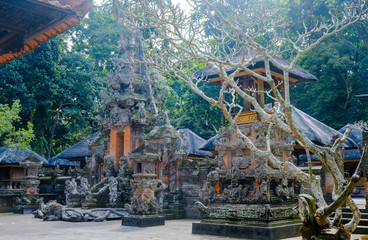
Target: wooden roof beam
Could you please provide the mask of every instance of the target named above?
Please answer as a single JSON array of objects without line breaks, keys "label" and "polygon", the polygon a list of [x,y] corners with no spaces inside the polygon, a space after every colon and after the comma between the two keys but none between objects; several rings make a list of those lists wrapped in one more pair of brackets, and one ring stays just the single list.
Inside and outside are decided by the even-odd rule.
[{"label": "wooden roof beam", "polygon": [[0,22],[0,29],[7,30],[5,31],[13,32],[18,34],[23,35],[25,34],[25,30],[22,29],[10,24],[7,22]]},{"label": "wooden roof beam", "polygon": [[[54,18],[56,17],[60,17],[66,14],[69,14],[74,13],[70,10],[61,8],[56,8],[56,7],[49,4],[46,4],[37,0],[0,0],[0,3],[3,4],[29,12],[42,16],[46,16]],[[37,4],[35,8],[35,3],[37,3]]]}]

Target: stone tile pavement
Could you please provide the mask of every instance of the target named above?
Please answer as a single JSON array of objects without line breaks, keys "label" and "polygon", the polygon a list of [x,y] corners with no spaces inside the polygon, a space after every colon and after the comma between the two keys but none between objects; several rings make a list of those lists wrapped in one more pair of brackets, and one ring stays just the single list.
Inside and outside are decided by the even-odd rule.
[{"label": "stone tile pavement", "polygon": [[[43,239],[52,240],[82,240],[105,239],[134,240],[141,240],[145,239],[156,240],[214,240],[232,239],[231,238],[201,235],[195,235],[191,234],[191,224],[197,220],[176,220],[166,221],[165,226],[141,228],[121,226],[121,221],[89,222],[75,223],[58,221],[56,222],[44,222],[40,219],[33,218],[33,215],[18,215],[9,213],[7,214],[0,214],[0,239],[9,240],[39,240]],[[361,235],[354,235],[351,239],[359,239]],[[301,240],[300,237],[290,239],[291,240]]]},{"label": "stone tile pavement", "polygon": [[[52,240],[82,240],[105,239],[134,240],[141,240],[145,239],[156,240],[211,240],[232,239],[231,238],[201,235],[195,235],[191,234],[191,224],[199,220],[176,220],[166,221],[164,226],[141,228],[121,226],[121,221],[89,222],[75,223],[58,221],[56,222],[44,222],[40,219],[33,218],[33,215],[21,215],[6,213],[0,215],[0,240],[39,240],[43,239]],[[355,200],[360,209],[365,207],[365,199],[355,199]],[[360,235],[353,235],[351,239],[360,239]],[[301,237],[289,239],[292,240],[301,240]]]}]

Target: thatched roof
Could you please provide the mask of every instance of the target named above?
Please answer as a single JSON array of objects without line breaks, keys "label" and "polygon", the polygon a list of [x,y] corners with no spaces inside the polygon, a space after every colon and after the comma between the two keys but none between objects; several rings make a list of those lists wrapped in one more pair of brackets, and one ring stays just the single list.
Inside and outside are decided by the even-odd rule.
[{"label": "thatched roof", "polygon": [[51,166],[78,166],[80,165],[78,161],[70,161],[66,159],[59,158],[55,156],[53,157],[48,160],[48,164]]},{"label": "thatched roof", "polygon": [[202,144],[199,148],[200,150],[209,151],[215,151],[215,147],[214,143],[215,141],[220,139],[222,137],[219,135],[215,135],[215,136],[211,138]]},{"label": "thatched roof", "polygon": [[[360,158],[360,154],[359,149],[346,149],[344,152],[344,160],[359,160]],[[316,155],[312,154],[311,155],[311,161],[319,161],[319,159]],[[302,161],[307,161],[307,157],[304,153],[303,155],[300,155],[299,159]]]},{"label": "thatched roof", "polygon": [[[300,110],[294,107],[292,107],[293,114],[293,118],[296,124],[309,139],[316,144],[323,146],[328,146],[332,145],[331,140],[336,135],[340,137],[343,135],[340,132],[330,127],[314,118]],[[342,145],[342,147],[347,148],[357,148],[357,145],[352,139],[348,138]]]},{"label": "thatched roof", "polygon": [[0,65],[4,64],[28,53],[36,49],[42,44],[56,36],[66,31],[80,22],[81,19],[88,13],[92,6],[92,0],[0,0]]},{"label": "thatched roof", "polygon": [[204,157],[208,155],[208,156],[212,157],[213,155],[211,152],[200,150],[199,149],[202,144],[206,142],[206,140],[202,138],[189,129],[181,129],[177,131],[183,136],[183,150],[187,152],[189,156],[193,156]]},{"label": "thatched roof", "polygon": [[353,140],[356,144],[362,143],[363,139],[362,130],[358,128],[354,127],[354,125],[349,123],[345,125],[345,126],[338,130],[339,132],[343,134],[346,130],[349,125],[351,129],[351,130],[348,137]]},{"label": "thatched roof", "polygon": [[[353,140],[356,144],[362,144],[363,140],[363,133],[362,129],[357,128],[353,126],[354,125],[349,123],[345,125],[345,126],[338,130],[339,132],[343,134],[346,130],[349,125],[351,128],[350,135],[349,133],[349,138]],[[349,150],[345,150],[345,160],[360,159],[361,155],[359,149],[347,149]]]},{"label": "thatched roof", "polygon": [[99,130],[98,132],[95,133],[89,136],[83,140],[72,146],[66,149],[62,152],[56,155],[55,157],[65,159],[70,159],[79,158],[90,157],[92,154],[91,150],[88,148],[88,144],[98,138],[100,134]]},{"label": "thatched roof", "polygon": [[[323,146],[328,146],[332,145],[331,140],[334,136],[342,136],[342,133],[330,127],[307,114],[300,110],[294,107],[292,107],[293,114],[293,118],[296,124],[301,130],[310,140],[316,144]],[[214,141],[218,140],[222,136],[216,135],[203,144],[200,148],[202,150],[213,151],[215,150]],[[357,145],[352,139],[348,138],[341,146],[347,149],[357,148]],[[296,140],[290,136],[289,141]]]},{"label": "thatched roof", "polygon": [[[246,50],[244,56],[244,62],[252,61],[250,60],[254,59],[252,63],[247,65],[246,67],[252,70],[254,69],[263,68],[264,70],[264,58],[260,56],[255,52],[250,50]],[[317,81],[317,78],[312,74],[297,66],[292,69],[290,73],[290,77],[295,79],[299,82]],[[212,67],[207,66],[197,71],[194,75],[196,78],[209,79],[215,78],[219,77],[219,73],[215,71]],[[243,50],[241,50],[235,54],[232,60],[235,63],[241,63],[243,58]],[[288,66],[290,63],[282,58],[280,57],[273,57],[279,63]],[[280,74],[284,73],[277,67],[271,63],[270,64],[271,71],[276,72]],[[233,68],[229,68],[226,72],[229,74],[233,73],[237,69]]]},{"label": "thatched roof", "polygon": [[41,156],[31,150],[27,149],[17,149],[10,147],[6,146],[0,148],[0,164],[18,164],[22,161],[29,157],[31,153],[33,153],[35,158],[37,159],[44,164],[48,164],[47,160]]}]

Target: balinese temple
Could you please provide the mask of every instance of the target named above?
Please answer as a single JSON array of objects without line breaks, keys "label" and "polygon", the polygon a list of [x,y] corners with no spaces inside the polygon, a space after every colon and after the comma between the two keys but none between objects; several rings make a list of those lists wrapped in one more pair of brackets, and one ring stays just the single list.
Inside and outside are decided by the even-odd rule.
[{"label": "balinese temple", "polygon": [[88,13],[92,6],[92,0],[0,0],[0,65],[4,64],[28,53],[36,49],[42,44],[56,36],[66,31],[77,24],[79,24],[81,19]]},{"label": "balinese temple", "polygon": [[[47,165],[48,161],[36,153],[30,150],[22,149],[18,149],[10,147],[1,147],[0,150],[0,211],[8,211],[16,205],[16,198],[21,197],[24,191],[24,187],[22,183],[26,177],[27,173],[25,169],[21,163],[32,155],[42,164]],[[37,180],[37,170],[34,174]]]},{"label": "balinese temple", "polygon": [[[293,237],[299,235],[299,229],[296,225],[297,215],[293,208],[297,206],[297,195],[307,190],[294,176],[285,170],[273,168],[263,159],[254,154],[236,135],[232,127],[223,127],[217,135],[206,142],[201,149],[211,151],[215,156],[218,167],[207,175],[207,181],[203,192],[202,201],[196,203],[201,214],[202,222],[193,224],[192,232],[200,234],[224,234],[228,237],[244,237],[245,231],[251,239],[256,237],[258,227],[263,227],[264,239],[276,239]],[[257,112],[253,111],[250,103],[244,101],[243,112],[236,121],[240,129],[259,149],[265,149],[268,124],[264,122]],[[323,140],[322,145],[329,145],[333,135],[342,135],[331,128],[326,128],[306,114],[293,107],[293,115],[294,119],[303,132],[315,142]],[[282,161],[296,163],[296,158],[293,154],[295,150],[294,146],[290,144],[292,140],[289,135],[277,127],[273,127],[271,131],[271,152]],[[271,88],[267,83],[255,78],[244,71],[240,71],[234,78],[245,92],[251,87],[258,91],[252,93],[262,108],[268,108],[267,104],[274,105],[272,101],[265,96],[264,90]],[[257,57],[256,53],[248,50],[241,50],[233,57],[232,62],[253,61],[246,67],[265,76],[264,61],[262,57]],[[305,82],[316,81],[317,77],[296,66],[289,74],[290,85]],[[205,79],[211,83],[221,85],[222,80],[218,72],[208,66],[195,73],[196,78]],[[270,62],[271,74],[274,80],[285,95],[283,72]],[[290,64],[282,58],[276,57],[276,61],[286,65]],[[343,147],[356,146],[350,138]],[[274,228],[274,223],[284,221],[280,228]],[[226,73],[231,74],[236,69],[228,69]],[[232,225],[240,222],[243,224]],[[330,129],[334,134],[329,133]]]}]

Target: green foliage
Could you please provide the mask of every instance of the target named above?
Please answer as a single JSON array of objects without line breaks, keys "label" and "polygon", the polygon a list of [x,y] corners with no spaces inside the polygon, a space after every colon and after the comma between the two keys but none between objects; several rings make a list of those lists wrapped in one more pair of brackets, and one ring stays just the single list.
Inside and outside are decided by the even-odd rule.
[{"label": "green foliage", "polygon": [[66,43],[63,38],[57,38],[42,45],[41,47],[27,55],[0,67],[0,74],[1,78],[0,85],[0,103],[8,104],[18,98],[22,106],[20,113],[20,121],[16,123],[16,127],[25,128],[29,122],[34,123],[35,140],[31,142],[31,147],[42,155],[49,157],[56,153],[55,148],[59,151],[94,132],[97,131],[97,117],[99,99],[98,95],[99,89],[103,86],[100,73],[96,71],[94,64],[87,56],[79,53],[64,51]]},{"label": "green foliage", "polygon": [[[337,129],[348,123],[353,123],[368,118],[368,99],[358,98],[355,95],[367,93],[365,86],[368,84],[368,76],[365,65],[368,54],[367,37],[362,32],[367,32],[367,23],[358,23],[339,34],[322,43],[301,59],[299,65],[316,76],[319,80],[315,82],[295,85],[291,90],[293,104],[302,110],[328,125]],[[319,20],[315,16],[321,15],[323,19],[327,19],[331,7],[344,7],[348,1],[344,0],[334,1],[324,1],[320,0],[306,1],[296,1],[291,0],[283,2],[289,24],[288,29],[302,31],[302,22],[304,21],[309,29]],[[311,35],[311,40],[317,36]],[[283,56],[287,59],[290,56]],[[361,33],[357,30],[362,29]]]},{"label": "green foliage", "polygon": [[75,26],[70,34],[72,37],[73,45],[72,50],[86,54],[89,58],[93,60],[95,65],[99,70],[108,71],[113,68],[113,59],[118,56],[118,42],[120,39],[120,34],[122,31],[122,25],[117,24],[111,12],[111,5],[105,4],[108,6],[94,6],[89,13],[87,17],[82,20],[81,24]]},{"label": "green foliage", "polygon": [[[166,79],[170,79],[169,81],[161,80],[162,89],[165,97],[164,102],[165,108],[170,110],[169,117],[173,126],[177,129],[181,129],[188,128],[203,138],[208,139],[216,135],[216,131],[221,127],[222,121],[222,113],[216,106],[212,106],[201,97],[193,93],[189,87],[184,83],[180,81],[171,79],[166,75]],[[219,87],[211,84],[202,84],[201,88],[203,92],[211,96],[218,95]]]},{"label": "green foliage", "polygon": [[17,148],[21,149],[30,148],[30,142],[34,139],[33,124],[29,122],[27,124],[27,129],[21,128],[16,129],[15,124],[20,121],[19,114],[21,110],[21,106],[19,100],[15,100],[10,108],[8,104],[0,104],[0,145],[10,145]]},{"label": "green foliage", "polygon": [[291,89],[293,96],[293,103],[299,108],[305,111],[326,124],[337,129],[348,123],[353,123],[368,118],[368,99],[357,98],[356,95],[367,93],[366,86],[368,82],[368,74],[366,62],[368,58],[357,54],[357,50],[346,46],[345,42],[338,38],[335,38],[323,43],[304,57],[301,61],[301,66],[308,71],[314,74],[320,80],[316,82],[300,84]]}]

